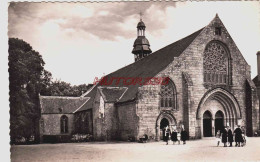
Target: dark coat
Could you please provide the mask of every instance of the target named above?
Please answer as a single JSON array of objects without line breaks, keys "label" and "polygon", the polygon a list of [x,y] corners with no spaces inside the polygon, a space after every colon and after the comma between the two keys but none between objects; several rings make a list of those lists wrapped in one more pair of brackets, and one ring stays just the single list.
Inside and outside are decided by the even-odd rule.
[{"label": "dark coat", "polygon": [[186,130],[182,130],[181,133],[181,139],[182,141],[186,141],[188,139],[188,135]]},{"label": "dark coat", "polygon": [[229,129],[228,132],[228,142],[233,142],[233,134],[231,129]]},{"label": "dark coat", "polygon": [[165,136],[166,129],[164,127],[162,131],[163,135],[163,141],[166,141],[166,134]]},{"label": "dark coat", "polygon": [[171,134],[170,129],[167,129],[165,132],[166,136],[165,134],[165,141],[168,141],[170,136],[170,132]]},{"label": "dark coat", "polygon": [[173,131],[171,135],[171,140],[173,141],[177,141],[177,132],[175,131]]},{"label": "dark coat", "polygon": [[235,136],[235,142],[243,142],[242,134],[242,130],[240,128],[236,128],[234,132]]},{"label": "dark coat", "polygon": [[228,134],[226,129],[223,129],[222,134],[222,143],[226,143],[227,141],[227,134]]}]

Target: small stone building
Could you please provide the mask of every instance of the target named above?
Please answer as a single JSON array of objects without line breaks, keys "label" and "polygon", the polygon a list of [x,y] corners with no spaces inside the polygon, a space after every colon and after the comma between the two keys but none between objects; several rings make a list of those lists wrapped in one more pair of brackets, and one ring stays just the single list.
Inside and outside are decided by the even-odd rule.
[{"label": "small stone building", "polygon": [[[214,136],[217,130],[221,130],[225,126],[230,126],[233,130],[236,125],[244,126],[248,136],[252,136],[253,133],[259,129],[259,98],[256,94],[260,92],[260,79],[256,78],[252,82],[250,67],[236,45],[218,16],[217,14],[214,19],[208,25],[186,37],[152,53],[148,39],[145,36],[145,30],[146,26],[142,20],[138,23],[137,30],[138,36],[134,44],[133,53],[135,57],[135,62],[112,73],[107,75],[95,85],[87,92],[80,97],[75,98],[61,97],[47,97],[41,96],[42,117],[41,122],[41,135],[81,133],[88,133],[93,135],[95,140],[119,140],[138,139],[145,134],[149,136],[149,139],[159,140],[162,136],[162,130],[166,125],[179,127],[183,126],[187,130],[190,139]],[[157,84],[156,79],[164,78],[168,84]]]}]

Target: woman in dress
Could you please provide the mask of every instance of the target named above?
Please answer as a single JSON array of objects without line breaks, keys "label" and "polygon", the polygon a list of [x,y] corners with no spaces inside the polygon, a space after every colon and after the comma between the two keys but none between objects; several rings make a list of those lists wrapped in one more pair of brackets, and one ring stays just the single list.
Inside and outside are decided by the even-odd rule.
[{"label": "woman in dress", "polygon": [[175,127],[173,127],[173,130],[171,135],[171,139],[173,142],[173,144],[175,144],[177,140],[177,131]]},{"label": "woman in dress", "polygon": [[188,135],[186,129],[185,131],[184,126],[181,131],[181,139],[183,142],[183,144],[186,144],[186,140],[188,139]]},{"label": "woman in dress", "polygon": [[224,143],[224,147],[227,147],[227,143],[226,145],[227,141],[227,128],[226,128],[224,129],[223,130],[223,131],[221,135],[222,139],[222,143]]},{"label": "woman in dress", "polygon": [[167,125],[165,133],[165,137],[166,145],[168,145],[168,141],[170,137],[171,132],[169,127]]},{"label": "woman in dress", "polygon": [[232,147],[233,138],[233,134],[231,129],[232,128],[228,127],[228,137],[229,147]]},{"label": "woman in dress", "polygon": [[234,131],[235,140],[236,144],[235,146],[238,147],[236,146],[240,147],[240,143],[243,142],[242,135],[242,131],[240,127],[240,125],[238,125],[236,129]]}]

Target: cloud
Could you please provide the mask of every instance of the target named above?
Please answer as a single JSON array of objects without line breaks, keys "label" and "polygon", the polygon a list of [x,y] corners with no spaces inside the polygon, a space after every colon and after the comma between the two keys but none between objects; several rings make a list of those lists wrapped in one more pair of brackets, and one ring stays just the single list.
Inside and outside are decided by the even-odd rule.
[{"label": "cloud", "polygon": [[22,3],[16,2],[18,3],[11,3],[9,7],[9,36],[17,35],[21,32],[26,32],[26,29],[30,28],[30,30],[37,30],[36,27],[40,26],[48,21],[54,20],[52,21],[61,27],[59,29],[67,31],[68,29],[78,31],[82,31],[96,36],[101,39],[110,40],[116,40],[117,37],[131,38],[136,36],[136,25],[139,20],[139,12],[143,12],[143,19],[151,32],[155,33],[165,28],[165,10],[169,7],[175,7],[175,2],[128,2],[92,3],[73,3],[75,4],[67,3],[28,3],[24,2]]}]

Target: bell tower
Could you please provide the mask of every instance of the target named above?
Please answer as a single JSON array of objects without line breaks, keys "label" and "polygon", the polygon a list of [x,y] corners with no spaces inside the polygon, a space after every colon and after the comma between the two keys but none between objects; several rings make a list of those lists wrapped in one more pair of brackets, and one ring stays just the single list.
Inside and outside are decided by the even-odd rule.
[{"label": "bell tower", "polygon": [[149,41],[146,39],[145,34],[145,29],[146,27],[143,21],[142,20],[142,15],[140,12],[140,21],[137,25],[137,37],[134,43],[132,52],[135,56],[135,61],[138,61],[143,58],[149,55],[152,51],[151,52]]}]

